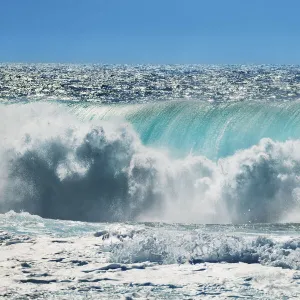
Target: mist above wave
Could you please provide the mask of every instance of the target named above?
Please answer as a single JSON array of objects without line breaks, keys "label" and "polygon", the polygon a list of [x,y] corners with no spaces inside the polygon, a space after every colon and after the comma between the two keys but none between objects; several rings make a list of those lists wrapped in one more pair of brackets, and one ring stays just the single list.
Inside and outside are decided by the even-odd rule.
[{"label": "mist above wave", "polygon": [[167,152],[143,146],[134,130],[126,123],[97,121],[93,122],[81,122],[61,108],[59,114],[55,106],[33,103],[28,105],[12,105],[0,107],[0,115],[4,125],[0,130],[0,138],[2,142],[0,167],[0,212],[24,210],[47,218],[96,221],[154,220],[158,221],[211,223],[234,222],[262,222],[299,221],[300,215],[300,155],[298,151],[300,144],[298,140],[279,143],[268,139],[261,140],[258,145],[237,152],[233,155],[214,162],[202,156],[188,156],[182,159],[174,159]]}]

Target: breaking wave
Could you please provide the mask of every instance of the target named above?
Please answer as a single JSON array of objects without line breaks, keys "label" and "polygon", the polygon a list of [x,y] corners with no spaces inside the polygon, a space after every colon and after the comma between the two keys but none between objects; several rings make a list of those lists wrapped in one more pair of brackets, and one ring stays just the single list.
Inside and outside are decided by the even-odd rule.
[{"label": "breaking wave", "polygon": [[[147,126],[149,113],[139,114],[132,114],[124,119],[97,118],[87,121],[81,120],[69,112],[70,108],[42,103],[1,105],[0,114],[3,126],[0,130],[2,145],[0,152],[0,212],[6,212],[10,210],[25,211],[47,218],[93,221],[111,221],[144,220],[176,222],[225,223],[300,221],[300,140],[275,141],[270,138],[259,139],[263,133],[254,128],[251,133],[258,142],[245,147],[249,141],[241,147],[234,143],[235,151],[230,155],[225,156],[219,154],[207,155],[189,154],[175,159],[171,151],[154,148],[155,143],[149,143],[153,147],[145,146],[144,137],[136,127],[135,119]],[[217,121],[213,117],[205,119],[209,123],[196,125],[206,133],[198,136],[204,141],[199,147],[216,140],[216,135],[208,136],[211,130],[219,130],[223,123],[222,144],[231,143],[232,139],[226,140],[235,131],[222,119]],[[193,130],[195,116],[190,123],[191,131],[186,129],[181,132],[181,124],[185,124],[183,120],[167,115],[169,122],[179,122],[179,135],[186,135],[185,140],[197,140],[197,132]],[[169,135],[165,145],[167,149],[176,129],[170,126],[171,134],[157,118],[155,131],[151,131],[151,138],[154,142],[156,132],[162,131]],[[282,122],[277,128],[287,128],[286,120],[288,113],[282,112]],[[263,117],[254,119],[248,126],[264,121]],[[273,121],[265,120],[270,125],[260,124],[261,128],[270,128]],[[290,119],[289,125],[296,121],[296,111]],[[161,141],[164,135],[157,135],[155,139]],[[79,114],[79,110],[71,106],[71,110]],[[177,146],[181,147],[180,139],[176,139]],[[215,142],[216,149],[220,149],[220,144]],[[279,130],[274,129],[273,136]],[[91,115],[87,108],[87,116]],[[155,112],[150,118],[154,119]]]}]

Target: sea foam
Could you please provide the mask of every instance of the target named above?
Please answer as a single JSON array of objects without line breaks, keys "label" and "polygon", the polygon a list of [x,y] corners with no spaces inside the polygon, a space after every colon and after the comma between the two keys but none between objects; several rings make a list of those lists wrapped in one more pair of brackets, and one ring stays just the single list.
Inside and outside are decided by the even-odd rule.
[{"label": "sea foam", "polygon": [[232,155],[213,161],[204,156],[190,154],[182,158],[175,158],[168,152],[142,145],[138,135],[127,121],[83,121],[74,116],[61,106],[41,103],[2,105],[0,113],[4,124],[0,131],[0,137],[2,142],[1,159],[0,211],[5,212],[10,210],[25,211],[48,218],[90,221],[124,221],[128,220],[209,223],[229,223],[299,221],[300,193],[299,184],[300,156],[298,152],[300,140],[292,140],[277,142],[267,138],[260,140],[258,144],[246,149],[239,149]]}]

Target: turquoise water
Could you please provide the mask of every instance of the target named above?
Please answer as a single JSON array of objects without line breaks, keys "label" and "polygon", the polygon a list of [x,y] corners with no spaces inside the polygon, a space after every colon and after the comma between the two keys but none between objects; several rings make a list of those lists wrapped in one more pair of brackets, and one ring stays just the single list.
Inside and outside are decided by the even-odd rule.
[{"label": "turquoise water", "polygon": [[71,110],[81,118],[85,119],[108,120],[122,119],[128,121],[138,133],[142,141],[146,145],[165,148],[175,156],[185,156],[190,153],[203,155],[211,159],[216,159],[234,154],[238,150],[248,148],[256,144],[263,138],[268,137],[275,141],[285,141],[291,139],[298,139],[300,135],[300,102],[283,102],[279,103],[253,102],[242,102],[214,104],[194,101],[168,101],[170,102],[159,103],[115,105],[115,104],[108,105],[86,104],[82,103],[70,105]]}]

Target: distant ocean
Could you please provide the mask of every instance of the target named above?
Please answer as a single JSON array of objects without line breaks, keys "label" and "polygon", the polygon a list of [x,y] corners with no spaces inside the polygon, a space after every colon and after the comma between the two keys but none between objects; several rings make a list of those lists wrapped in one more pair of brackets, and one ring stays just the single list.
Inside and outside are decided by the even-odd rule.
[{"label": "distant ocean", "polygon": [[0,64],[0,269],[0,297],[15,299],[210,299],[244,298],[249,299],[300,299],[300,66],[246,65],[226,66],[174,65],[84,65],[50,64]]}]

